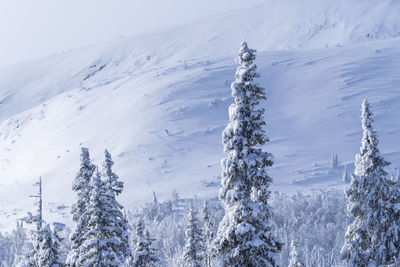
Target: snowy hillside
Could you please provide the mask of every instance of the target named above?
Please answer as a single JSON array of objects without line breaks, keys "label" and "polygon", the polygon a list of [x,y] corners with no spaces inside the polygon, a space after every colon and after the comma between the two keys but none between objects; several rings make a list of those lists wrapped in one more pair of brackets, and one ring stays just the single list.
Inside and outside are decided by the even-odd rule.
[{"label": "snowy hillside", "polygon": [[[354,155],[358,152],[361,135],[359,112],[362,98],[368,97],[374,111],[383,154],[392,164],[390,171],[400,166],[400,130],[398,102],[400,98],[399,84],[400,52],[400,2],[390,1],[301,1],[267,1],[264,5],[207,18],[185,25],[141,36],[120,39],[107,43],[53,55],[46,58],[7,67],[0,69],[0,204],[1,228],[6,227],[25,214],[33,206],[28,196],[36,190],[31,186],[39,176],[43,176],[46,211],[45,218],[52,216],[60,221],[70,222],[70,215],[63,205],[69,206],[74,197],[70,187],[79,165],[80,146],[89,147],[94,163],[101,165],[104,147],[110,150],[116,163],[115,170],[127,187],[121,201],[128,209],[149,200],[153,189],[162,198],[175,189],[183,196],[215,197],[219,187],[220,161],[222,156],[221,133],[228,120],[228,107],[232,102],[230,87],[237,65],[233,60],[242,39],[258,50],[257,64],[261,75],[259,83],[267,89],[266,113],[267,133],[272,141],[264,148],[275,156],[275,164],[271,171],[274,180],[273,189],[289,192],[299,189],[308,189],[318,186],[340,188],[344,186],[340,179],[345,165],[352,172]],[[337,153],[340,165],[334,169],[329,166],[332,153]]]}]

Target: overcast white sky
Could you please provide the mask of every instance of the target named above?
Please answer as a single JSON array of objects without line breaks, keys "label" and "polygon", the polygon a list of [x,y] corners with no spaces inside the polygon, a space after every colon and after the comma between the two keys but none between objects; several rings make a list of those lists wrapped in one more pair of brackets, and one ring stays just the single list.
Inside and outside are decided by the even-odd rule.
[{"label": "overcast white sky", "polygon": [[122,35],[127,36],[136,34],[163,27],[182,23],[213,14],[258,4],[264,0],[134,0],[0,0],[0,66],[40,57],[64,50],[76,48],[117,38]]}]

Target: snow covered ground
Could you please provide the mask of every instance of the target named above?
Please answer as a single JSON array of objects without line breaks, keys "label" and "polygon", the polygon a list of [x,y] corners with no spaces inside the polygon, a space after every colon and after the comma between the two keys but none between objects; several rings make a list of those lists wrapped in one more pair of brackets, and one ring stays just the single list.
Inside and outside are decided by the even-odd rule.
[{"label": "snow covered ground", "polygon": [[[185,25],[145,35],[115,40],[107,43],[53,55],[46,58],[0,68],[0,230],[12,226],[15,220],[33,209],[32,200],[28,196],[36,192],[32,185],[40,175],[44,182],[45,219],[69,223],[70,219],[68,208],[74,197],[70,186],[79,166],[80,146],[89,147],[94,163],[101,165],[104,147],[110,150],[115,160],[115,171],[125,183],[125,190],[120,200],[128,209],[151,199],[153,189],[162,199],[175,189],[184,196],[212,197],[218,193],[220,169],[219,162],[222,156],[221,133],[228,120],[228,107],[232,101],[230,87],[237,65],[233,59],[242,40],[248,41],[250,47],[258,49],[259,83],[267,89],[266,113],[267,133],[272,141],[264,148],[275,156],[275,166],[270,170],[274,179],[273,190],[290,192],[318,187],[341,188],[345,185],[341,180],[344,164],[351,173],[354,157],[360,147],[361,131],[359,115],[362,98],[367,97],[372,106],[381,143],[381,152],[392,164],[388,170],[396,173],[400,163],[400,111],[397,107],[400,99],[400,60],[400,1],[340,0],[275,1],[269,0],[264,5],[207,18]],[[330,167],[332,153],[338,153],[339,167]]]}]

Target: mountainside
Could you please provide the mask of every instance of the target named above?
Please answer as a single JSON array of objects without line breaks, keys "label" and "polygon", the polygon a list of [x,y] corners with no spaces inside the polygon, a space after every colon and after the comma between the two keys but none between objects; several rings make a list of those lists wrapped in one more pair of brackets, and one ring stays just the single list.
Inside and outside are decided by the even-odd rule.
[{"label": "mountainside", "polygon": [[[362,98],[368,97],[374,112],[383,155],[394,164],[387,170],[396,173],[396,167],[400,166],[400,124],[397,119],[400,115],[397,105],[400,97],[399,85],[400,51],[400,2],[394,1],[309,1],[267,1],[264,5],[207,18],[185,25],[145,35],[120,39],[103,44],[57,54],[38,60],[0,68],[0,205],[1,227],[7,227],[33,207],[29,197],[35,190],[32,185],[40,175],[44,179],[45,217],[69,223],[70,217],[67,207],[75,197],[70,186],[79,166],[80,146],[89,147],[94,164],[102,165],[104,147],[110,150],[115,160],[115,171],[126,184],[121,203],[130,208],[150,199],[153,190],[163,198],[175,189],[182,195],[204,197],[217,196],[222,153],[221,134],[228,120],[228,107],[232,102],[230,87],[237,65],[233,60],[242,39],[259,52],[256,60],[261,76],[258,82],[266,88],[268,99],[265,103],[267,128],[271,141],[264,149],[275,156],[275,164],[270,171],[274,180],[273,189],[290,192],[299,189],[307,190],[317,186],[340,188],[346,185],[340,181],[345,164],[350,174],[361,139],[359,112]],[[332,153],[338,153],[339,167],[330,167]]]}]

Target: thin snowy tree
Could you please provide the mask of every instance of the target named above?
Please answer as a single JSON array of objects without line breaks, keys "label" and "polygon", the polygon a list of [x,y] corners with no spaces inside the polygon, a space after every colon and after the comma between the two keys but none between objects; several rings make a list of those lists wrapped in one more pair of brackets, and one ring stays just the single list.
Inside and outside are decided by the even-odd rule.
[{"label": "thin snowy tree", "polygon": [[268,202],[271,193],[268,189],[272,179],[265,169],[273,164],[272,155],[262,151],[261,146],[269,141],[263,129],[265,122],[263,117],[264,109],[257,106],[261,101],[266,99],[264,89],[252,80],[259,77],[254,61],[256,57],[255,50],[248,48],[247,43],[243,42],[240,48],[238,59],[240,65],[236,72],[236,78],[231,87],[234,102],[229,109],[230,122],[223,132],[224,151],[228,154],[226,158],[222,160],[222,187],[220,191],[220,198],[225,206],[226,213],[219,227],[215,244],[217,252],[225,266],[278,266],[279,255],[282,245],[276,236],[270,223],[271,209]]},{"label": "thin snowy tree", "polygon": [[36,226],[36,230],[39,231],[42,227],[43,222],[44,224],[42,208],[43,204],[42,183],[42,177],[39,177],[39,181],[32,185],[38,187],[36,194],[28,196],[31,198],[37,199],[36,200],[34,204],[37,206],[37,211],[35,215],[30,212],[29,211],[27,216],[23,218],[23,222],[24,221],[29,224],[35,224]]},{"label": "thin snowy tree", "polygon": [[38,199],[37,200],[35,204],[37,205],[37,214],[34,216],[33,216],[28,213],[30,217],[31,221],[35,223],[38,231],[42,228],[43,220],[43,207],[42,209],[43,204],[43,200],[42,181],[42,177],[39,177],[39,181],[33,185],[38,187],[38,190],[36,194],[35,195],[31,195],[28,197],[34,198]]},{"label": "thin snowy tree", "polygon": [[186,239],[186,243],[183,250],[183,258],[186,266],[191,267],[200,267],[204,265],[202,265],[204,253],[204,239],[202,231],[199,220],[197,216],[197,212],[192,203],[190,203],[189,207],[189,211],[185,234]]},{"label": "thin snowy tree", "polygon": [[400,168],[396,168],[397,170],[396,180],[399,181],[400,181]]},{"label": "thin snowy tree", "polygon": [[75,178],[72,189],[76,192],[76,200],[72,207],[71,213],[73,214],[73,220],[76,224],[70,236],[71,245],[71,249],[68,255],[66,262],[67,266],[76,266],[76,262],[79,257],[80,253],[80,247],[83,242],[83,235],[87,232],[87,228],[88,218],[84,215],[86,210],[89,203],[91,190],[90,185],[91,179],[96,168],[96,166],[91,163],[90,159],[89,150],[86,148],[81,148],[81,158],[80,169],[78,173]]},{"label": "thin snowy tree", "polygon": [[290,260],[289,261],[289,266],[287,267],[305,267],[305,265],[302,260],[298,251],[297,245],[296,244],[293,239],[292,239],[290,247],[290,252],[289,256]]},{"label": "thin snowy tree", "polygon": [[154,240],[150,238],[149,232],[145,228],[142,219],[138,219],[135,229],[136,235],[136,248],[133,253],[130,264],[130,266],[137,267],[150,267],[155,266],[155,264],[160,261],[156,255],[156,249],[152,248],[152,243]]},{"label": "thin snowy tree", "polygon": [[349,177],[347,169],[347,165],[345,165],[344,170],[342,176],[342,180],[344,183],[348,183],[349,181]]},{"label": "thin snowy tree", "polygon": [[37,252],[35,254],[35,263],[37,267],[63,267],[64,263],[61,257],[61,251],[60,251],[62,239],[60,236],[60,231],[62,231],[65,225],[58,223],[54,223],[50,224],[45,224],[39,232],[39,239],[37,243],[36,248]]},{"label": "thin snowy tree", "polygon": [[202,217],[204,233],[204,241],[205,249],[204,262],[206,267],[211,267],[212,259],[211,261],[212,257],[213,244],[214,236],[215,222],[210,210],[209,211],[209,206],[208,201],[205,201],[203,206],[202,213]]},{"label": "thin snowy tree", "polygon": [[153,191],[153,202],[150,211],[150,218],[153,220],[160,220],[160,205],[157,198],[156,193],[157,192]]},{"label": "thin snowy tree", "polygon": [[123,264],[119,260],[118,254],[112,249],[120,245],[120,241],[116,239],[114,234],[115,224],[112,212],[110,212],[112,206],[107,196],[108,192],[107,193],[105,182],[101,180],[101,174],[98,172],[92,177],[90,185],[91,187],[89,203],[87,206],[87,211],[82,215],[86,218],[88,218],[87,225],[87,231],[85,231],[82,237],[83,242],[79,248],[79,254],[77,259],[75,262],[75,266],[96,266],[101,267],[120,266]]},{"label": "thin snowy tree", "polygon": [[119,177],[113,172],[112,167],[114,164],[110,153],[105,149],[105,159],[103,165],[102,177],[105,184],[106,196],[109,206],[109,212],[113,218],[113,237],[117,242],[114,243],[112,249],[118,256],[120,262],[125,262],[130,255],[130,251],[128,229],[128,223],[124,215],[123,210],[123,206],[116,201],[116,196],[122,192],[123,188],[123,182],[119,181]]},{"label": "thin snowy tree", "polygon": [[332,153],[331,166],[332,168],[336,168],[338,165],[338,158],[336,153],[334,153],[333,155]]},{"label": "thin snowy tree", "polygon": [[36,224],[36,230],[32,232],[33,250],[26,253],[25,256],[28,263],[29,261],[29,266],[36,266],[36,260],[38,250],[37,249],[39,242],[42,238],[41,233],[42,226],[44,222],[43,217],[43,200],[42,181],[42,177],[39,177],[39,181],[34,184],[38,189],[37,193],[28,197],[36,199],[35,204],[37,207],[37,212],[34,216],[30,211],[27,216],[22,220],[30,224]]},{"label": "thin snowy tree", "polygon": [[377,135],[373,128],[373,121],[369,103],[365,99],[362,104],[362,121],[363,137],[361,143],[360,154],[356,155],[355,164],[355,171],[349,186],[346,191],[348,202],[347,210],[349,216],[353,218],[353,222],[349,225],[345,237],[345,243],[342,249],[342,257],[349,266],[380,266],[394,264],[399,265],[398,261],[400,253],[399,232],[399,192],[397,187],[387,179],[387,173],[383,168],[391,163],[384,160],[379,151]]}]

